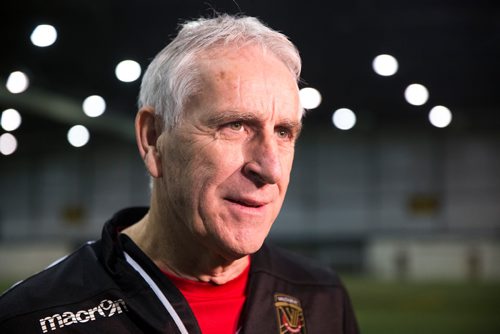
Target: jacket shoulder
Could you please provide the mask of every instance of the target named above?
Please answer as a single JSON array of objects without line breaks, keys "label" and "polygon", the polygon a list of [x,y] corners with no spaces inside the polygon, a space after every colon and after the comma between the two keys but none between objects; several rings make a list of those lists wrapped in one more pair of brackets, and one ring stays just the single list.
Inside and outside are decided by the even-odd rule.
[{"label": "jacket shoulder", "polygon": [[266,242],[261,249],[255,254],[252,260],[253,272],[264,272],[282,280],[297,284],[331,286],[341,286],[342,284],[336,273],[331,269],[318,264],[304,256],[299,255]]},{"label": "jacket shoulder", "polygon": [[[96,294],[100,291],[111,288],[110,280],[106,279],[106,273],[100,265],[94,250],[99,245],[93,244],[86,244],[73,253],[57,261],[46,269],[15,285],[0,296],[0,323],[10,318],[66,304],[70,304],[84,299]],[[94,284],[89,284],[89,282],[94,282]]]}]

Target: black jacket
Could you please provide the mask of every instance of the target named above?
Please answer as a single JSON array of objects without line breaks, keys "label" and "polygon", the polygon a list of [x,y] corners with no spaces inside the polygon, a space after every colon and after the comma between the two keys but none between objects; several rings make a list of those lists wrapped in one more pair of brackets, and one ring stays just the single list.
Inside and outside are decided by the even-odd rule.
[{"label": "black jacket", "polygon": [[[178,326],[184,326],[187,333],[200,333],[196,320],[188,304],[179,291],[140,249],[128,237],[117,232],[139,220],[147,213],[145,208],[120,211],[105,225],[101,240],[87,244],[54,265],[10,289],[0,297],[0,333],[156,333],[182,333]],[[264,243],[262,249],[252,256],[247,299],[241,319],[241,334],[330,333],[358,333],[357,324],[347,293],[338,278],[332,271],[311,265],[305,260]]]}]

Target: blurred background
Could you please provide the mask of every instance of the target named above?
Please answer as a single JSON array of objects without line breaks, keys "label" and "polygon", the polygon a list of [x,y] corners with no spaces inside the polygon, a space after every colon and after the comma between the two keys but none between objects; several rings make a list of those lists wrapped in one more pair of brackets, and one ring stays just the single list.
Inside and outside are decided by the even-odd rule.
[{"label": "blurred background", "polygon": [[303,63],[301,101],[308,110],[299,144],[287,199],[270,239],[340,271],[349,289],[364,333],[500,333],[500,121],[500,3],[493,1],[434,0],[278,1],[182,1],[178,0],[42,1],[5,1],[0,7],[1,50],[0,65],[0,292],[13,282],[34,273],[87,240],[99,238],[102,225],[116,211],[127,206],[148,205],[148,178],[135,146],[133,124],[141,76],[153,56],[169,42],[181,21],[216,12],[242,13],[255,16],[289,36],[301,52]]}]

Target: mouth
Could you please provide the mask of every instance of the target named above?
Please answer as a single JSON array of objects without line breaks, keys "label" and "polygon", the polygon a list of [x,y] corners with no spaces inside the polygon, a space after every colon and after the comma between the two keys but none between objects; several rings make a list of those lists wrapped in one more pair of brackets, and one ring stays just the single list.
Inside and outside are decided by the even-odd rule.
[{"label": "mouth", "polygon": [[247,198],[225,198],[225,200],[231,203],[250,208],[260,208],[266,205],[268,203],[261,201],[255,200]]}]

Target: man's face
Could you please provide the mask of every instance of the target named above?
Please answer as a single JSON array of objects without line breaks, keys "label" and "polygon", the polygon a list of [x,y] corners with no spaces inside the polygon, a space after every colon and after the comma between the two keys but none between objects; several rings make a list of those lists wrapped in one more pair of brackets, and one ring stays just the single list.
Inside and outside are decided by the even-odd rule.
[{"label": "man's face", "polygon": [[257,251],[261,246],[280,210],[286,193],[294,155],[294,145],[301,128],[301,118],[297,85],[293,76],[283,63],[270,53],[264,54],[260,47],[248,46],[241,49],[225,49],[212,51],[200,57],[201,92],[188,101],[178,127],[161,135],[158,147],[162,163],[162,204],[169,213],[170,224],[183,224],[182,229],[210,250],[228,258],[237,258]]}]

